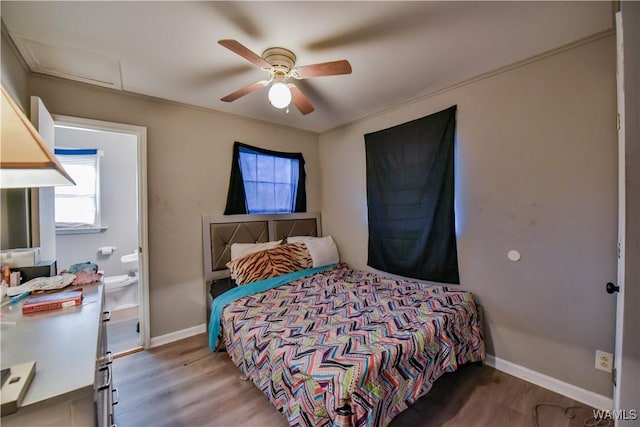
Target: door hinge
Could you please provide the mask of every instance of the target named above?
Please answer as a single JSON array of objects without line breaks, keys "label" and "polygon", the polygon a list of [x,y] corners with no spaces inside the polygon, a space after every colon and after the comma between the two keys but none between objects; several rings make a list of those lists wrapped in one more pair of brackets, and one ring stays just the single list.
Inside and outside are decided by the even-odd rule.
[{"label": "door hinge", "polygon": [[617,258],[620,259],[621,255],[621,245],[619,241],[617,244]]},{"label": "door hinge", "polygon": [[619,112],[617,115],[617,120],[616,127],[617,125],[617,130],[620,130],[621,126],[621,118]]},{"label": "door hinge", "polygon": [[616,368],[613,368],[612,371],[612,382],[615,388],[616,385],[617,386],[616,376],[617,372]]}]

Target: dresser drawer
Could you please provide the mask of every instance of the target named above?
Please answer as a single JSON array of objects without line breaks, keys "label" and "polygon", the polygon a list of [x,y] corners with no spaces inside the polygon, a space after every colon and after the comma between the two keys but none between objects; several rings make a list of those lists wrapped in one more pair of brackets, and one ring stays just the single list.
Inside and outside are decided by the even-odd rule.
[{"label": "dresser drawer", "polygon": [[114,418],[113,411],[114,405],[118,403],[118,395],[113,383],[113,355],[108,349],[106,325],[111,319],[111,313],[108,311],[102,311],[100,326],[98,348],[98,354],[96,360],[95,397],[96,419],[98,427],[108,427],[114,425]]}]

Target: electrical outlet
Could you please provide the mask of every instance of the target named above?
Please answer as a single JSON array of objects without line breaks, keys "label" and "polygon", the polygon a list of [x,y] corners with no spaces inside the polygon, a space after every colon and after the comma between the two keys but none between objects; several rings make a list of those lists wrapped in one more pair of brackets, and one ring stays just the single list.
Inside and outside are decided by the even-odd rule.
[{"label": "electrical outlet", "polygon": [[605,352],[600,350],[596,350],[595,368],[603,371],[611,373],[613,368],[613,354]]}]

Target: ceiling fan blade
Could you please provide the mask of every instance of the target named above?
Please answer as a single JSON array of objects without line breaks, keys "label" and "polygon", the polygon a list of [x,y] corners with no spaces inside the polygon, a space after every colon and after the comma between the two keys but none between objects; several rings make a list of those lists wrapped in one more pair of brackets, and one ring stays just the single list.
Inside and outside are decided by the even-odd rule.
[{"label": "ceiling fan blade", "polygon": [[334,75],[351,74],[352,70],[350,63],[346,60],[335,61],[315,64],[299,67],[294,70],[297,77],[303,79],[312,77],[329,76]]},{"label": "ceiling fan blade", "polygon": [[[442,19],[449,15],[444,15],[445,8],[434,2],[406,2],[401,9],[394,6],[367,22],[353,23],[344,32],[338,33],[332,32],[331,36],[308,43],[304,47],[310,51],[319,51],[339,48],[374,42],[381,39],[385,40],[409,32],[415,28],[419,28]],[[351,2],[356,11],[361,6],[366,7],[364,2]]]},{"label": "ceiling fan blade", "polygon": [[252,37],[254,39],[259,39],[264,36],[256,19],[249,12],[251,5],[247,6],[241,2],[220,2],[211,2],[210,6],[215,9],[216,13],[223,16],[231,23],[248,36]]},{"label": "ceiling fan blade", "polygon": [[261,68],[271,69],[271,65],[260,56],[255,53],[237,41],[230,39],[224,39],[217,42],[223,46],[246,59]]},{"label": "ceiling fan blade", "polygon": [[231,102],[239,98],[255,91],[268,85],[269,81],[265,80],[262,80],[257,82],[253,83],[231,93],[222,98],[221,97],[221,101],[227,102]]},{"label": "ceiling fan blade", "polygon": [[292,100],[297,109],[304,115],[308,114],[314,111],[315,109],[306,96],[294,85],[289,85],[292,97]]}]

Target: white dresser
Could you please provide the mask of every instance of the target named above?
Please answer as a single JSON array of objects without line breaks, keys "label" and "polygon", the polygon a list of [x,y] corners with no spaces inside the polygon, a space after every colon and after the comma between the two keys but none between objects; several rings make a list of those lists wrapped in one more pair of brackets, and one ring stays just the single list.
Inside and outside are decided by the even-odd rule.
[{"label": "white dresser", "polygon": [[110,313],[103,310],[104,302],[103,284],[83,286],[84,301],[80,306],[22,315],[20,303],[2,308],[3,317],[0,335],[2,368],[31,361],[36,361],[35,375],[17,412],[2,417],[0,422],[3,427],[22,426],[97,426],[101,427],[113,425],[113,407],[117,402],[117,390],[113,385],[111,353],[107,350],[106,323],[110,318]]}]

